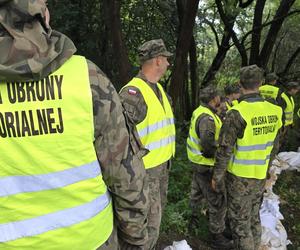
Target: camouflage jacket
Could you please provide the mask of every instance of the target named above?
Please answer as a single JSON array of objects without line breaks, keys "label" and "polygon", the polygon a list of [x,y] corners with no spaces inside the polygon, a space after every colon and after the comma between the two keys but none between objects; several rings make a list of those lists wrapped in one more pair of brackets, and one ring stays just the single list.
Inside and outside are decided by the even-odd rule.
[{"label": "camouflage jacket", "polygon": [[[235,110],[229,110],[227,113],[221,129],[218,144],[219,144],[216,153],[216,161],[214,169],[213,178],[216,182],[216,189],[220,191],[224,188],[224,180],[227,166],[232,155],[234,147],[238,138],[242,138],[244,134],[244,131],[246,127],[246,122],[241,116],[239,112]],[[253,94],[248,94],[240,97],[239,102],[244,101],[242,100],[254,102],[263,100],[261,96],[257,93]],[[274,146],[271,153],[271,158],[273,159],[279,148],[279,141],[280,133],[279,131],[274,142]],[[269,163],[271,164],[271,159]]]},{"label": "camouflage jacket", "polygon": [[[196,122],[196,132],[199,138],[201,138],[201,144],[203,152],[203,156],[209,158],[214,158],[217,147],[215,140],[215,136],[216,128],[214,121],[214,119],[209,115],[204,113],[199,116]],[[214,113],[216,113],[216,110],[215,110],[209,106],[205,105],[202,105],[209,109]]]},{"label": "camouflage jacket", "polygon": [[115,218],[118,229],[118,235],[123,241],[128,242],[134,245],[142,245],[147,241],[146,219],[148,208],[148,184],[145,178],[145,170],[141,158],[143,154],[135,135],[128,128],[120,101],[117,93],[112,84],[97,66],[89,62],[90,81],[93,98],[95,137],[95,147],[99,162],[102,167],[104,180],[109,188],[113,198],[115,213]]},{"label": "camouflage jacket", "polygon": [[[146,116],[147,112],[147,106],[143,97],[140,91],[135,87],[124,87],[120,92],[120,94],[121,100],[130,120],[134,126],[139,123],[143,121]],[[146,82],[152,89],[162,104],[162,97],[160,92],[156,84],[154,83],[149,82],[142,73],[143,72],[139,72],[137,76],[135,76],[139,78]],[[171,99],[167,93],[166,94],[166,95],[172,107],[172,103]],[[135,90],[134,94],[132,94],[132,92],[128,90],[131,89]]]},{"label": "camouflage jacket", "polygon": [[[140,123],[141,122],[145,119],[147,112],[147,106],[141,92],[140,92],[138,88],[134,87],[124,87],[120,92],[120,97],[128,118],[131,129],[136,135],[137,133],[136,128],[136,124]],[[141,72],[140,71],[136,77],[140,78],[146,82],[153,90],[156,95],[162,104],[162,97],[160,92],[156,84],[149,82]],[[165,92],[171,106],[172,108],[172,103],[171,99],[166,92]],[[131,89],[136,91],[132,95],[132,91],[128,91]],[[162,167],[167,163],[164,163],[159,166],[156,167]],[[139,139],[139,143],[140,147],[143,147],[141,143]],[[147,149],[144,149],[144,152],[147,152]]]},{"label": "camouflage jacket", "polygon": [[[102,169],[103,178],[112,195],[115,219],[119,237],[123,240],[134,245],[143,246],[147,239],[146,218],[148,210],[148,185],[145,178],[145,170],[141,158],[142,153],[132,133],[129,131],[118,95],[110,81],[96,65],[88,61],[89,77],[93,101],[95,150]],[[76,49],[72,41],[64,35],[51,29],[45,22],[46,0],[33,0],[29,1],[21,0],[12,1],[0,0],[0,50],[1,54],[0,67],[0,81],[19,81],[23,82],[42,79],[55,71],[75,53]]]}]

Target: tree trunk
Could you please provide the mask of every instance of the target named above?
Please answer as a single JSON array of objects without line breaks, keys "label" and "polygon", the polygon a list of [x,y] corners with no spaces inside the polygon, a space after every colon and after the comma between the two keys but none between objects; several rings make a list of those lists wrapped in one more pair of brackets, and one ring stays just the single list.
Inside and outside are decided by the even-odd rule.
[{"label": "tree trunk", "polygon": [[260,46],[261,34],[262,26],[261,28],[262,23],[263,11],[265,6],[266,0],[257,0],[257,3],[256,3],[252,29],[253,30],[251,44],[251,49],[250,54],[249,65],[256,64],[259,57]]},{"label": "tree trunk", "polygon": [[225,31],[222,38],[221,45],[218,49],[216,56],[215,56],[211,65],[204,77],[201,84],[201,87],[204,87],[208,85],[208,83],[214,79],[216,74],[220,68],[223,62],[230,47],[230,44],[229,44],[231,37],[230,33],[227,31]]},{"label": "tree trunk", "polygon": [[130,64],[126,46],[123,40],[121,25],[120,13],[121,1],[119,0],[103,0],[107,8],[106,24],[110,31],[114,57],[116,61],[119,70],[117,79],[118,79],[117,87],[121,87],[129,81],[131,77],[130,70],[131,72],[131,64]]},{"label": "tree trunk", "polygon": [[[220,17],[224,24],[224,31],[225,31],[229,32],[230,36],[231,37],[233,42],[240,54],[241,58],[241,62],[242,66],[246,66],[248,63],[248,58],[245,46],[241,43],[240,42],[235,31],[233,29],[234,24],[239,11],[237,5],[236,7],[237,2],[233,1],[232,2],[224,3],[225,5],[223,8],[222,0],[215,0],[216,3]],[[250,0],[246,2],[248,3],[243,3],[241,0],[239,4],[240,7],[244,6],[246,7],[254,1]],[[233,8],[236,10],[232,13],[228,14],[227,15],[225,9],[229,9],[227,8]]]},{"label": "tree trunk", "polygon": [[262,49],[257,64],[263,68],[266,69],[276,40],[278,34],[280,30],[285,19],[286,18],[282,18],[283,16],[287,16],[288,13],[293,4],[294,4],[295,0],[282,0],[277,10],[273,20],[274,20],[269,30]]},{"label": "tree trunk", "polygon": [[171,89],[170,93],[173,100],[175,107],[178,102],[178,98],[183,92],[184,88],[183,84],[184,76],[184,64],[187,57],[191,42],[192,35],[193,33],[193,29],[198,8],[199,0],[188,0],[186,3],[186,11],[185,11],[182,24],[180,28],[177,44],[176,54],[175,59],[175,64],[173,69],[173,73],[171,81]]},{"label": "tree trunk", "polygon": [[287,73],[288,73],[290,68],[294,62],[296,58],[297,58],[300,53],[300,47],[297,48],[297,49],[292,55],[289,59],[283,71],[279,73],[279,76],[284,78]]},{"label": "tree trunk", "polygon": [[187,111],[187,115],[190,117],[192,113],[193,110],[197,107],[198,103],[198,91],[199,87],[198,84],[197,65],[197,56],[196,45],[195,41],[194,36],[192,36],[189,53],[190,63],[190,73],[191,93],[191,106]]}]

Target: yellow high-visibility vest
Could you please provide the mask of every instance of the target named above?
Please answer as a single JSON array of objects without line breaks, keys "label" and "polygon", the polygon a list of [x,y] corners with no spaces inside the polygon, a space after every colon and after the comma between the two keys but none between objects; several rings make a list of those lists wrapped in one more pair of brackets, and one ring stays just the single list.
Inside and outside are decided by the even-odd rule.
[{"label": "yellow high-visibility vest", "polygon": [[136,128],[142,143],[144,147],[151,151],[143,157],[143,161],[146,169],[156,167],[165,162],[175,155],[175,132],[174,117],[171,106],[165,93],[161,85],[158,82],[157,85],[162,97],[163,106],[156,95],[149,85],[140,78],[133,78],[127,85],[122,88],[132,86],[138,88],[142,95],[144,99],[147,106],[147,112],[146,116],[143,121],[136,125]]},{"label": "yellow high-visibility vest", "polygon": [[198,164],[212,166],[214,166],[215,160],[214,158],[207,158],[203,156],[202,148],[201,143],[201,138],[199,138],[196,132],[196,122],[199,117],[203,114],[207,114],[213,118],[215,125],[216,129],[215,134],[215,141],[217,142],[218,140],[222,123],[221,119],[209,109],[208,108],[203,106],[199,106],[193,113],[191,120],[191,123],[189,131],[189,136],[187,139],[187,151],[188,159],[192,162]]},{"label": "yellow high-visibility vest", "polygon": [[1,153],[0,164],[0,250],[7,250],[60,250],[64,249],[81,250],[91,250],[96,249],[104,243],[112,233],[113,225],[113,215],[111,199],[101,174],[101,169],[95,151],[93,143],[94,139],[93,108],[87,63],[85,57],[73,56],[57,70],[49,76],[39,81],[23,83],[9,82],[0,84],[0,89],[2,100],[0,115],[0,149]]},{"label": "yellow high-visibility vest", "polygon": [[231,106],[228,101],[225,102],[227,109],[227,111],[231,109],[232,107],[233,106],[237,104],[238,104],[238,100],[233,100],[231,104]]},{"label": "yellow high-visibility vest", "polygon": [[276,100],[277,96],[278,96],[279,88],[275,86],[267,84],[260,86],[259,89],[261,95],[264,99],[269,98]]},{"label": "yellow high-visibility vest", "polygon": [[292,125],[293,123],[293,118],[295,105],[293,97],[291,95],[290,97],[284,93],[283,92],[282,97],[286,103],[286,107],[284,111],[285,117],[285,126]]},{"label": "yellow high-visibility vest", "polygon": [[265,101],[255,102],[249,102],[243,101],[232,108],[238,111],[247,124],[244,133],[243,138],[238,138],[234,150],[233,157],[231,158],[227,171],[237,176],[246,178],[265,179],[270,158],[271,151],[278,131],[282,125],[282,109],[278,106]]}]

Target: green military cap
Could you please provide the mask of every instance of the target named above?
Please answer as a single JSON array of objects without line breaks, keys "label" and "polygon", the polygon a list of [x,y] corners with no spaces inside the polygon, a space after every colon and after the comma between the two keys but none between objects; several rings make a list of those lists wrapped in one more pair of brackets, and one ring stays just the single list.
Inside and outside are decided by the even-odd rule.
[{"label": "green military cap", "polygon": [[162,56],[169,57],[173,55],[172,53],[167,50],[165,45],[162,39],[154,39],[156,40],[151,40],[144,43],[138,48],[138,54],[140,63],[143,63],[148,60],[154,58],[158,56]]},{"label": "green military cap", "polygon": [[263,77],[263,75],[264,71],[256,65],[249,65],[251,66],[246,66],[241,68],[240,73],[240,81],[243,86],[243,83],[259,83],[262,81]]},{"label": "green military cap", "polygon": [[217,96],[220,96],[220,92],[218,90],[214,85],[211,84],[206,87],[202,89],[200,89],[199,96],[200,101],[206,104],[211,100]]},{"label": "green military cap", "polygon": [[298,82],[289,82],[286,84],[286,88],[290,90],[291,89],[293,89],[300,88],[300,86]]},{"label": "green military cap", "polygon": [[266,83],[269,83],[273,81],[278,80],[278,76],[274,73],[270,73],[266,75],[265,80]]},{"label": "green military cap", "polygon": [[224,89],[225,95],[236,94],[236,93],[240,93],[240,86],[237,84],[228,84],[230,85],[226,85]]}]

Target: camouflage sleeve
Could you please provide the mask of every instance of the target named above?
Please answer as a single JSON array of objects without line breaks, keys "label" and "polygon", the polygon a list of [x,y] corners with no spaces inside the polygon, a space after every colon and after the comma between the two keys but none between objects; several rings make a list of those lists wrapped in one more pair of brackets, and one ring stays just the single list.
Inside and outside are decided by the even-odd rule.
[{"label": "camouflage sleeve", "polygon": [[285,115],[284,111],[286,108],[287,104],[285,100],[283,99],[282,94],[285,93],[281,90],[280,89],[276,99],[277,105],[278,105],[282,108],[283,112],[282,121],[284,125],[285,123]]},{"label": "camouflage sleeve", "polygon": [[112,196],[114,208],[114,216],[118,232],[118,236],[121,240],[137,246],[143,246],[147,239],[146,221],[146,217],[148,210],[148,184],[146,180],[146,174],[139,152],[134,141],[127,129],[122,107],[117,93],[112,84],[100,69],[92,63],[88,61],[90,81],[93,99],[93,103],[95,139],[94,144],[98,159],[100,163],[104,180]]},{"label": "camouflage sleeve", "polygon": [[203,152],[203,156],[209,158],[213,158],[215,154],[216,150],[215,133],[216,129],[215,125],[214,120],[210,115],[206,114],[203,114],[197,119],[196,124],[196,132],[199,138],[201,138],[201,144]]},{"label": "camouflage sleeve", "polygon": [[270,168],[272,164],[272,162],[275,158],[275,156],[278,152],[280,148],[280,141],[283,131],[284,127],[282,127],[278,132],[274,141],[273,147],[271,152],[270,155],[269,167],[268,165],[269,169]]},{"label": "camouflage sleeve", "polygon": [[246,125],[246,123],[237,110],[229,110],[226,115],[225,120],[221,128],[219,139],[218,143],[219,145],[216,152],[216,160],[214,169],[213,178],[216,182],[216,186],[217,185],[223,186],[225,173],[235,145],[238,138],[242,138]]},{"label": "camouflage sleeve", "polygon": [[125,87],[120,91],[120,95],[121,101],[127,113],[130,122],[134,125],[135,125],[143,121],[146,116],[147,112],[147,106],[143,97],[141,93],[138,88],[134,87]]}]

